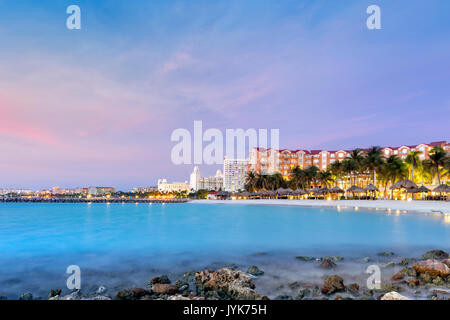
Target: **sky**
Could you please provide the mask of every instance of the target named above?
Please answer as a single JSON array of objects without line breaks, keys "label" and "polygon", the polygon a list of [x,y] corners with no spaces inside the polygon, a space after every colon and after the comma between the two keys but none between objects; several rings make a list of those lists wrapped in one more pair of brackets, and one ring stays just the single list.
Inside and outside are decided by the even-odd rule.
[{"label": "sky", "polygon": [[[184,1],[70,0],[0,0],[0,187],[40,189],[54,186],[67,187],[96,185],[128,190],[135,186],[152,186],[160,178],[176,181],[187,181],[194,165],[174,165],[171,160],[171,133],[178,128],[193,130],[194,120],[202,120],[204,128],[232,129],[241,128],[280,129],[280,147],[296,149],[349,149],[358,147],[407,145],[449,139],[450,105],[450,2],[446,0],[369,0],[316,1],[298,0],[188,0]],[[366,8],[373,4],[380,6],[382,30],[368,30]],[[77,4],[81,9],[81,30],[68,30],[66,7]],[[214,174],[220,165],[202,165],[202,174]]]}]

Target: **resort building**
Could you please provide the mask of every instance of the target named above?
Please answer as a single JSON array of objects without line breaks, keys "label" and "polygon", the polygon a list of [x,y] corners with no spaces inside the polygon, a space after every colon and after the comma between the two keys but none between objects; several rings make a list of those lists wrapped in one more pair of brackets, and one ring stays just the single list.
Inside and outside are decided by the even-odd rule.
[{"label": "resort building", "polygon": [[225,191],[235,192],[236,191],[245,189],[245,184],[246,174],[248,166],[248,160],[242,159],[224,159],[224,181],[223,185]]},{"label": "resort building", "polygon": [[[249,165],[248,169],[259,173],[270,174],[278,172],[284,176],[288,176],[291,170],[297,166],[304,169],[314,165],[321,170],[326,170],[334,162],[343,160],[350,157],[352,150],[308,150],[302,149],[292,150],[284,149],[280,150],[259,148],[253,148],[250,154]],[[445,141],[439,141],[426,144],[422,143],[417,145],[404,145],[397,147],[382,147],[381,151],[384,156],[388,157],[395,154],[404,160],[411,151],[421,151],[420,158],[422,160],[429,159],[429,153],[433,147],[438,146],[449,152],[450,148],[449,144]],[[369,149],[362,149],[361,150],[366,151]]]},{"label": "resort building", "polygon": [[90,186],[88,189],[88,194],[93,195],[105,195],[115,193],[116,191],[115,187],[98,187]]},{"label": "resort building", "polygon": [[187,182],[186,180],[183,184],[183,182],[178,182],[168,183],[166,179],[159,179],[158,182],[158,186],[157,184],[158,191],[163,192],[171,193],[176,192],[189,192],[190,190],[190,186]]},{"label": "resort building", "polygon": [[190,176],[190,186],[191,190],[195,191],[202,190],[221,190],[223,187],[223,176],[221,171],[218,169],[215,176],[205,177],[202,176],[198,167],[196,166]]},{"label": "resort building", "polygon": [[152,186],[150,187],[133,187],[132,189],[132,193],[149,193],[154,192],[158,190],[158,187],[156,186]]}]

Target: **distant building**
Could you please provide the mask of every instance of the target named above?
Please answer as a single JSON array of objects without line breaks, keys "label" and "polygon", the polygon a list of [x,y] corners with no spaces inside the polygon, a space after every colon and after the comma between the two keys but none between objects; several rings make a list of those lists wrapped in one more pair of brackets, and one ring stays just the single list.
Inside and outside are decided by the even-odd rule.
[{"label": "distant building", "polygon": [[149,187],[136,187],[132,188],[132,192],[135,193],[149,193],[154,192],[158,190],[158,187],[156,186],[153,186]]},{"label": "distant building", "polygon": [[234,192],[240,190],[245,190],[245,182],[247,169],[248,165],[248,161],[244,159],[224,159],[224,190]]},{"label": "distant building", "polygon": [[170,193],[175,192],[189,192],[190,190],[190,186],[187,182],[186,180],[183,184],[183,182],[179,182],[167,183],[167,179],[159,179],[157,189],[158,187],[158,191],[162,192],[166,192]]},{"label": "distant building", "polygon": [[103,195],[115,193],[116,191],[115,187],[96,187],[90,186],[88,189],[88,193],[91,195]]},{"label": "distant building", "polygon": [[0,195],[15,194],[21,195],[25,194],[29,194],[33,193],[33,191],[26,189],[0,189]]},{"label": "distant building", "polygon": [[203,177],[200,172],[198,167],[196,166],[190,176],[190,186],[191,190],[196,191],[204,189],[205,190],[218,190],[223,189],[223,179],[222,172],[218,169],[215,176]]}]

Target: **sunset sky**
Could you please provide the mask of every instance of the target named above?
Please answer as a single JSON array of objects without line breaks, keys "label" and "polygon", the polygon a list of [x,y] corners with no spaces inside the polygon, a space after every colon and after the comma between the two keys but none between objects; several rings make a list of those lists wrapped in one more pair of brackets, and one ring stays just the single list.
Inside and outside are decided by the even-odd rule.
[{"label": "sunset sky", "polygon": [[[41,188],[97,185],[112,186],[125,190],[135,186],[155,185],[158,178],[179,181],[187,180],[193,166],[172,164],[170,134],[177,128],[193,129],[193,120],[202,120],[205,129],[254,128],[280,129],[280,147],[285,148],[330,149],[411,144],[449,139],[450,107],[450,0],[381,1],[377,0],[334,1],[196,0],[177,1],[75,0],[0,0],[0,187]],[[82,30],[66,29],[66,7],[72,4],[81,6]],[[382,30],[368,30],[366,8],[372,4],[380,5],[382,15]],[[220,166],[202,166],[202,173],[213,174]]]}]

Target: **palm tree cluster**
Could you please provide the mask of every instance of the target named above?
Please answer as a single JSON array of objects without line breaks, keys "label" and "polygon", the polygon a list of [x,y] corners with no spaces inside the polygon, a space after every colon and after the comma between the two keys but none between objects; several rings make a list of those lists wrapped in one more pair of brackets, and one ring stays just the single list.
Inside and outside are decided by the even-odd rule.
[{"label": "palm tree cluster", "polygon": [[269,175],[257,173],[252,171],[248,172],[246,179],[246,189],[251,192],[259,190],[274,190],[288,187],[294,190],[299,188],[307,190],[317,187],[330,187],[340,182],[346,189],[353,185],[364,187],[370,184],[377,185],[386,189],[400,180],[408,178],[414,182],[441,184],[442,177],[448,178],[450,173],[450,158],[441,147],[435,147],[430,151],[429,160],[420,160],[421,151],[413,151],[403,160],[395,154],[384,158],[380,147],[373,147],[366,151],[359,149],[353,150],[345,160],[333,162],[327,170],[320,171],[318,167],[314,166],[303,169],[297,166],[292,169],[288,179],[284,179],[280,172]]}]

